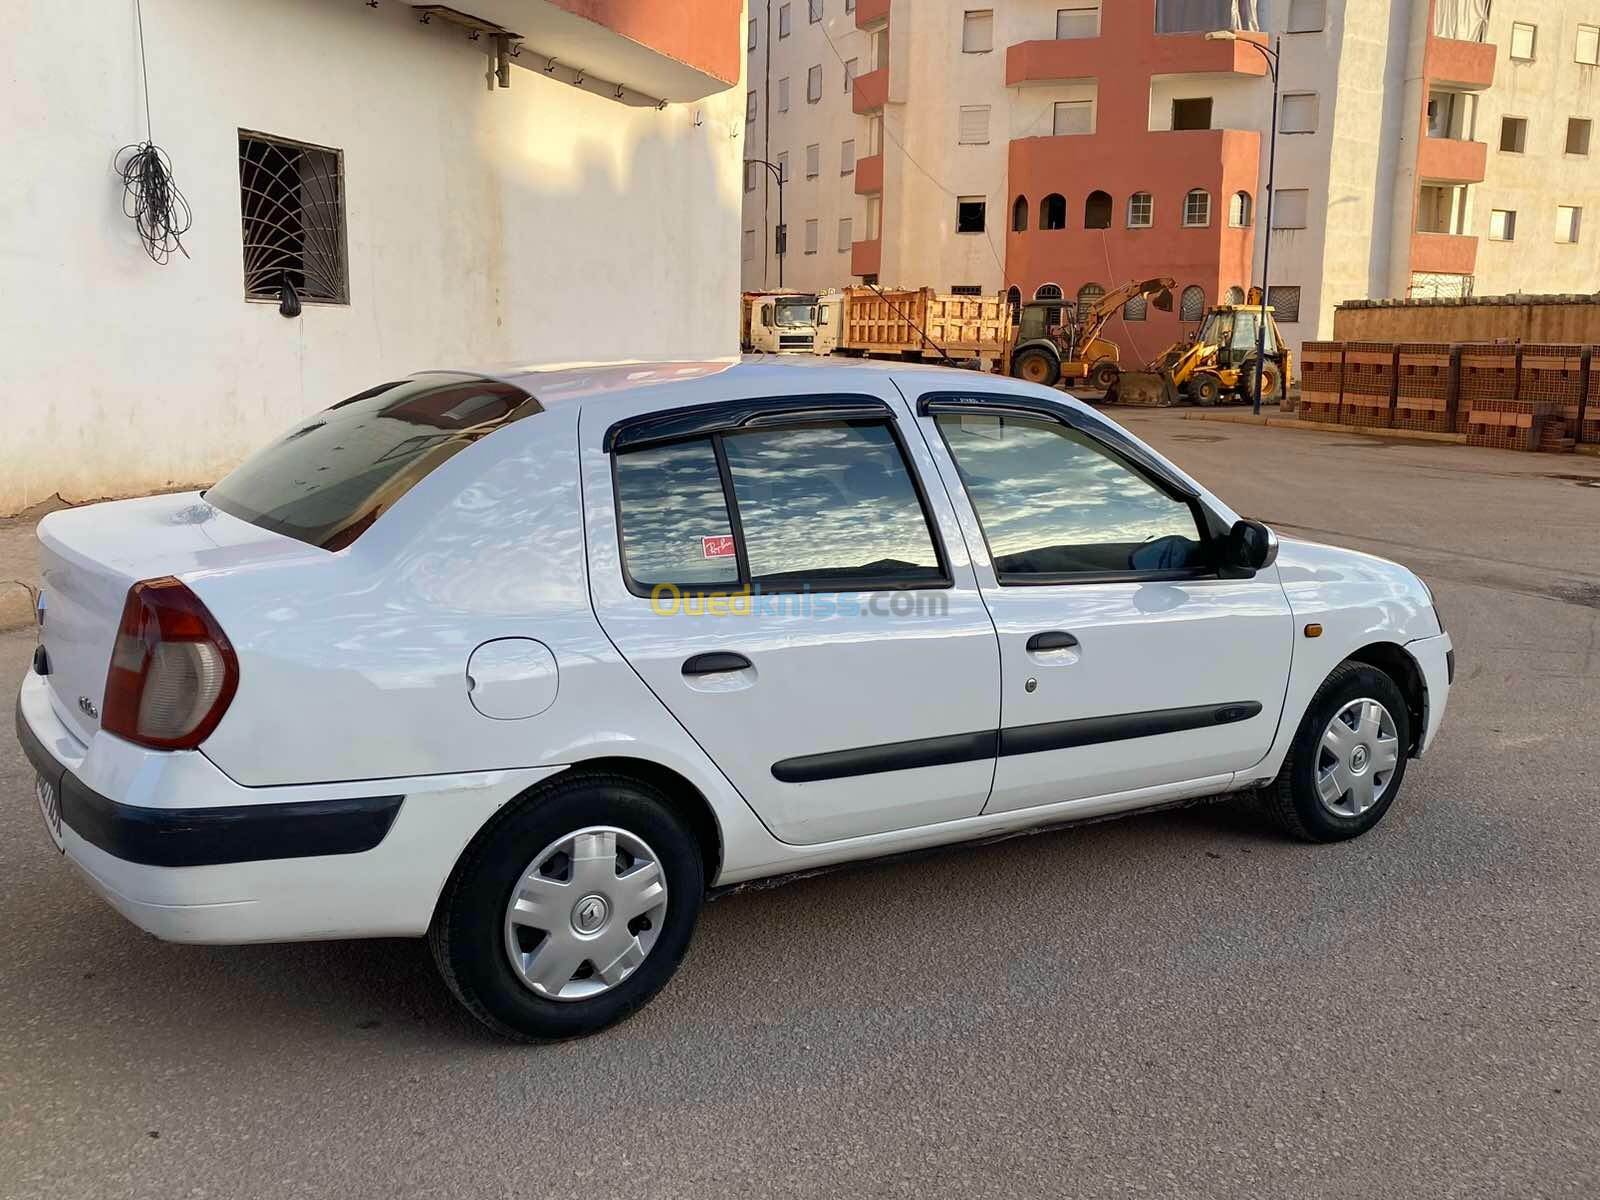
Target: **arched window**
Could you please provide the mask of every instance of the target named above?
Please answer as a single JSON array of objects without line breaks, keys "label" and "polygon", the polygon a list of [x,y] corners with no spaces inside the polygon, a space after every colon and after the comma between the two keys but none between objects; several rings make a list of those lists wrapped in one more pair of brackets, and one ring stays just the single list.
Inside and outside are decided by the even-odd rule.
[{"label": "arched window", "polygon": [[1203,189],[1195,189],[1188,192],[1185,198],[1182,224],[1186,227],[1205,227],[1211,224],[1211,198],[1209,192]]},{"label": "arched window", "polygon": [[1014,285],[1008,288],[1006,296],[1009,316],[1013,325],[1019,323],[1022,299],[1020,289]]},{"label": "arched window", "polygon": [[1147,300],[1143,297],[1132,297],[1124,306],[1122,312],[1123,320],[1131,322],[1141,322],[1147,320]]},{"label": "arched window", "polygon": [[1104,191],[1097,190],[1090,193],[1085,201],[1084,228],[1091,229],[1109,229],[1112,221],[1112,197]]},{"label": "arched window", "polygon": [[1040,285],[1036,290],[1034,300],[1058,300],[1063,298],[1064,293],[1059,285],[1052,283],[1046,283]]},{"label": "arched window", "polygon": [[1092,307],[1105,295],[1106,289],[1101,285],[1092,282],[1082,285],[1077,294],[1078,314],[1081,321],[1089,318]]},{"label": "arched window", "polygon": [[1206,304],[1204,289],[1197,285],[1190,285],[1182,290],[1179,308],[1179,319],[1184,322],[1199,322],[1204,315]]},{"label": "arched window", "polygon": [[1243,289],[1236,285],[1229,288],[1226,297],[1226,302],[1230,304],[1243,304],[1246,300],[1246,294]]},{"label": "arched window", "polygon": [[1028,201],[1024,195],[1018,195],[1013,203],[1012,224],[1013,231],[1022,232],[1028,229],[1029,210]]},{"label": "arched window", "polygon": [[1040,230],[1057,230],[1066,228],[1066,205],[1064,197],[1058,193],[1052,193],[1043,198],[1040,204]]},{"label": "arched window", "polygon": [[1230,201],[1229,222],[1231,226],[1240,228],[1249,227],[1252,222],[1253,204],[1251,194],[1245,191],[1240,191],[1233,194]]},{"label": "arched window", "polygon": [[1135,192],[1130,196],[1128,204],[1127,228],[1149,228],[1153,223],[1153,198],[1150,192]]}]

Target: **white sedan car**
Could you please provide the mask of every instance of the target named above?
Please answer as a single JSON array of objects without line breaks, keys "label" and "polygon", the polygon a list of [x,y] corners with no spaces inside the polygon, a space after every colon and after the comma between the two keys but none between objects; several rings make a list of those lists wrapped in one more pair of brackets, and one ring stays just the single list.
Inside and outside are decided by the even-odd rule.
[{"label": "white sedan car", "polygon": [[52,514],[41,523],[41,641],[20,693],[16,723],[54,846],[129,921],[165,939],[210,943],[426,934],[446,982],[477,1019],[507,1037],[558,1038],[599,1030],[644,1004],[679,967],[708,890],[825,865],[1245,791],[1292,835],[1319,842],[1355,837],[1378,823],[1439,728],[1455,664],[1427,587],[1407,569],[1360,553],[1276,539],[1104,416],[1054,390],[939,368],[752,361],[505,372],[428,372],[376,386],[304,421],[206,492],[114,502]]}]

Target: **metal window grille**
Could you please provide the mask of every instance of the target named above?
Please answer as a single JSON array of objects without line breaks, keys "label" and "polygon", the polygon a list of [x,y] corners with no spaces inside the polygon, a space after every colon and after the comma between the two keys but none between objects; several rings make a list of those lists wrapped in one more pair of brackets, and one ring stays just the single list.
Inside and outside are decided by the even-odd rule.
[{"label": "metal window grille", "polygon": [[1205,310],[1205,292],[1199,285],[1190,285],[1184,289],[1181,294],[1179,310],[1179,319],[1184,322],[1198,322],[1203,317]]},{"label": "metal window grille", "polygon": [[247,298],[278,300],[285,285],[292,286],[303,300],[348,304],[348,289],[342,155],[339,150],[239,131],[239,166],[245,294]]}]

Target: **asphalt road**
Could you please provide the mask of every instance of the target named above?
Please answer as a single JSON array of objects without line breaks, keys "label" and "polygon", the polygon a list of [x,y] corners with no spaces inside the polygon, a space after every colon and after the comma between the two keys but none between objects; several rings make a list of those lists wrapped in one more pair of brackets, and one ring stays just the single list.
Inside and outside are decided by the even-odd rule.
[{"label": "asphalt road", "polygon": [[[1462,666],[1442,736],[1382,825],[1357,843],[1317,848],[1288,843],[1217,807],[1135,818],[820,877],[714,902],[679,979],[631,1023],[584,1042],[526,1049],[489,1041],[455,1010],[418,943],[396,941],[232,948],[170,947],[135,931],[88,893],[47,845],[20,752],[0,742],[0,1195],[21,1197],[594,1196],[754,1195],[1399,1197],[1592,1196],[1600,1192],[1600,652],[1600,485],[1600,462],[1214,424],[1118,413],[1243,510],[1294,534],[1376,551],[1416,566],[1434,584]],[[0,682],[15,687],[32,638],[0,635]]]}]

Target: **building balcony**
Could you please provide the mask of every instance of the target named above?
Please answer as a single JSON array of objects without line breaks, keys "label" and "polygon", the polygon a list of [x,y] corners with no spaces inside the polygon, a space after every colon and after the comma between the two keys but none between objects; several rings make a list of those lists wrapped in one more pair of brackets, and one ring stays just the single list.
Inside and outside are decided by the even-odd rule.
[{"label": "building balcony", "polygon": [[1474,273],[1478,240],[1474,236],[1419,232],[1413,234],[1411,242],[1410,265],[1412,272],[1470,275]]},{"label": "building balcony", "polygon": [[1477,183],[1485,180],[1487,147],[1483,142],[1437,137],[1424,137],[1419,146],[1417,170],[1420,178],[1452,183]]},{"label": "building balcony", "polygon": [[851,244],[851,274],[858,276],[871,275],[875,276],[880,273],[882,254],[882,242],[881,236],[872,240],[856,241]]},{"label": "building balcony", "polygon": [[884,155],[880,153],[855,160],[854,191],[856,195],[867,195],[881,193],[883,189],[884,165]]},{"label": "building balcony", "polygon": [[889,72],[887,67],[882,67],[857,77],[853,80],[851,97],[852,111],[860,116],[881,110],[887,102],[889,86]]},{"label": "building balcony", "polygon": [[680,102],[698,100],[738,83],[743,62],[745,28],[740,0],[689,0],[673,5],[640,4],[633,0],[475,0],[469,7],[474,17],[519,35],[527,47],[520,61],[526,66],[536,59],[541,67],[548,57],[582,68],[589,74],[649,96]]},{"label": "building balcony", "polygon": [[[1266,43],[1262,35],[1241,35],[1236,41],[1209,41],[1200,34],[1155,34],[1152,48],[1147,54],[1141,49],[1139,71],[1163,75],[1204,74],[1266,75],[1267,59],[1245,42]],[[1097,38],[1048,39],[1016,43],[1007,48],[1006,86],[1052,83],[1072,79],[1096,78],[1110,66],[1105,35]]]},{"label": "building balcony", "polygon": [[855,13],[855,24],[858,29],[869,29],[888,21],[891,0],[858,0]]},{"label": "building balcony", "polygon": [[1428,82],[1469,90],[1482,90],[1490,88],[1494,81],[1497,56],[1496,44],[1467,41],[1430,36],[1427,44],[1425,72]]}]

